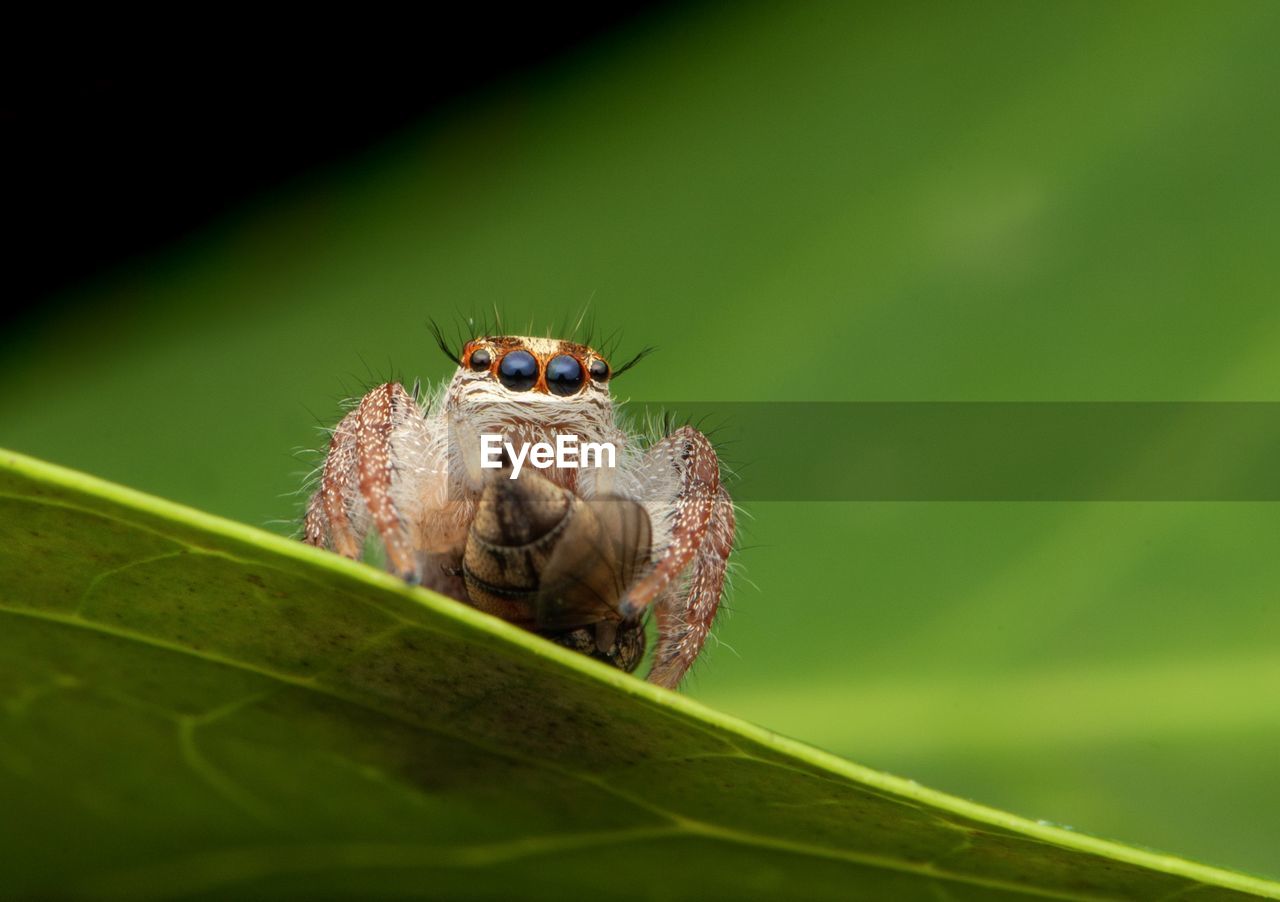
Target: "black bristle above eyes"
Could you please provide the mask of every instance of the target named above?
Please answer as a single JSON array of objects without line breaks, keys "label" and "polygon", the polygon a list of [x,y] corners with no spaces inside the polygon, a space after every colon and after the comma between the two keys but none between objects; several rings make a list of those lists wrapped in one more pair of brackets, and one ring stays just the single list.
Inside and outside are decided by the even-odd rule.
[{"label": "black bristle above eyes", "polygon": [[434,337],[438,347],[453,364],[457,365],[460,359],[460,352],[451,348],[446,338],[440,325],[432,318],[429,322],[429,327]]},{"label": "black bristle above eyes", "polygon": [[611,378],[616,378],[634,366],[657,349],[653,346],[647,346],[625,363],[618,367],[613,369]]},{"label": "black bristle above eyes", "polygon": [[[429,327],[439,348],[455,366],[468,363],[461,360],[461,347],[470,341],[487,336],[502,336],[507,334],[503,325],[501,312],[495,304],[491,311],[483,311],[476,315],[468,315],[458,312],[454,320],[457,336],[455,348],[444,334],[444,330],[434,318],[429,321]],[[566,318],[564,328],[559,336],[592,347],[605,359],[611,359],[620,341],[621,330],[616,329],[599,337],[599,345],[594,342],[599,329],[594,313],[587,309],[579,316],[577,322],[570,324]],[[630,369],[656,349],[650,346],[644,348],[624,363],[612,369],[607,377],[611,380]],[[527,331],[532,334],[532,327]]]}]

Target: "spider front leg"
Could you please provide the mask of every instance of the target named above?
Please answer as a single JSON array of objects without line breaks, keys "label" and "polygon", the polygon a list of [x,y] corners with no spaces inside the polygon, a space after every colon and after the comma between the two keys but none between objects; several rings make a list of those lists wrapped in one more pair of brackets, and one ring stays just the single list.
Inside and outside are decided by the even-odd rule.
[{"label": "spider front leg", "polygon": [[318,490],[309,503],[304,524],[304,541],[354,559],[361,557],[366,533],[372,524],[384,544],[389,568],[408,582],[422,582],[423,570],[414,535],[427,480],[438,474],[432,463],[432,438],[421,408],[399,383],[388,383],[371,390],[334,430]]},{"label": "spider front leg", "polygon": [[[659,509],[669,528],[664,547],[654,549],[656,557],[652,569],[626,592],[618,607],[625,619],[635,619],[648,605],[655,604],[658,640],[649,681],[674,689],[697,657],[705,641],[718,608],[735,531],[734,504],[721,484],[718,457],[709,440],[695,428],[686,425],[652,446],[645,454],[637,473],[641,492],[672,493],[671,499],[643,497],[652,514]],[[687,580],[678,579],[688,571]]]}]

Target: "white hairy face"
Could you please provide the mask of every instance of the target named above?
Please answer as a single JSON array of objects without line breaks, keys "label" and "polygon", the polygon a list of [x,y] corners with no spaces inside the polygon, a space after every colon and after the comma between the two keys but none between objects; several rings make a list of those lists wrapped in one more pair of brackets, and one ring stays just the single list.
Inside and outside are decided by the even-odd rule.
[{"label": "white hairy face", "polygon": [[615,427],[608,383],[612,372],[604,357],[586,345],[558,339],[516,336],[496,336],[473,339],[462,348],[459,368],[446,391],[444,407],[447,417],[464,422],[478,432],[499,432],[533,442],[558,433],[573,433],[585,440],[601,440],[611,437]]}]

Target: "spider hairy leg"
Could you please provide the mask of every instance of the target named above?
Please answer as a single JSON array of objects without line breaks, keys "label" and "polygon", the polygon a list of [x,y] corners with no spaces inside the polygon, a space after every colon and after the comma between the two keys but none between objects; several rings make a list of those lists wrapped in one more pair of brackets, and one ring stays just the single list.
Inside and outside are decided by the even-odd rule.
[{"label": "spider hairy leg", "polygon": [[[718,456],[707,437],[691,426],[681,427],[646,451],[641,474],[657,486],[674,475],[678,489],[669,513],[670,537],[647,575],[630,587],[618,606],[624,619],[636,619],[645,608],[656,603],[659,637],[649,681],[671,688],[677,685],[702,648],[717,612],[735,529],[733,505],[720,481]],[[677,579],[690,568],[689,579],[683,584]]]},{"label": "spider hairy leg", "polygon": [[355,559],[361,556],[365,534],[371,525],[382,541],[390,569],[410,583],[422,582],[422,560],[411,535],[414,492],[424,473],[413,462],[428,442],[422,411],[402,385],[388,382],[365,394],[356,410],[346,415],[334,431],[319,490],[308,507],[303,539],[312,545],[328,545],[341,555]]}]

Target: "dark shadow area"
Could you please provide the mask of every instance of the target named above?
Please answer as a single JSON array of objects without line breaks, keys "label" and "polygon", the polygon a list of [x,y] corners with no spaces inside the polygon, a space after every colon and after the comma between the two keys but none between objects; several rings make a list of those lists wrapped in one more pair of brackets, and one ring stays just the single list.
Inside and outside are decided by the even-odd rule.
[{"label": "dark shadow area", "polygon": [[635,1],[559,11],[539,6],[499,10],[486,6],[432,11],[428,27],[387,21],[382,34],[347,32],[331,22],[324,37],[278,26],[244,46],[256,23],[245,23],[244,33],[229,41],[195,26],[152,39],[139,31],[124,39],[119,25],[79,46],[69,43],[56,25],[35,34],[19,27],[9,36],[16,46],[3,64],[3,94],[0,98],[0,140],[8,239],[6,299],[0,323],[10,325],[25,312],[53,313],[50,299],[107,266],[156,250],[276,184],[369,147],[451,101],[509,78],[518,78],[553,59],[649,15],[665,4]]}]

